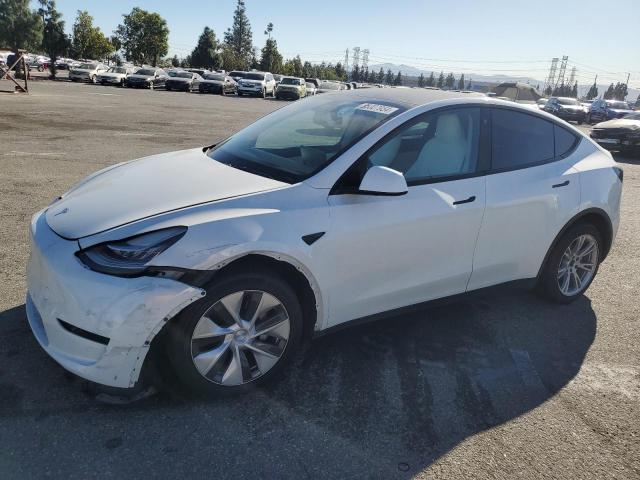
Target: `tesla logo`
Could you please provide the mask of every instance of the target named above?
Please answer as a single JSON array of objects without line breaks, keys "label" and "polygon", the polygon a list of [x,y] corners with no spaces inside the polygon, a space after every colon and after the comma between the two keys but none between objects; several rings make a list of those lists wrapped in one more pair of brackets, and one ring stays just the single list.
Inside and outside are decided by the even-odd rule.
[{"label": "tesla logo", "polygon": [[64,209],[53,215],[55,216],[62,215],[62,214],[66,214],[68,212],[68,208],[64,208]]}]

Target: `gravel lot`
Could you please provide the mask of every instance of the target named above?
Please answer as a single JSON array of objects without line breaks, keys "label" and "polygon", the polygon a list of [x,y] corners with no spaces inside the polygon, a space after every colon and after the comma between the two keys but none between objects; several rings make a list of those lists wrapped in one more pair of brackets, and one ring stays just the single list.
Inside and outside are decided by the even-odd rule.
[{"label": "gravel lot", "polygon": [[161,478],[191,475],[212,478],[495,478],[640,479],[640,321],[640,160],[618,158],[625,170],[622,224],[615,246],[586,296],[570,306],[552,306],[526,291],[498,291],[461,303],[340,332],[317,341],[286,378],[247,397],[198,402],[161,394],[130,405],[112,406],[99,403],[40,349],[26,324],[24,305],[29,217],[78,179],[107,165],[140,156],[212,143],[284,103],[270,100],[235,98],[41,81],[32,83],[31,96],[0,94],[0,273],[0,478],[80,478],[125,476]]}]

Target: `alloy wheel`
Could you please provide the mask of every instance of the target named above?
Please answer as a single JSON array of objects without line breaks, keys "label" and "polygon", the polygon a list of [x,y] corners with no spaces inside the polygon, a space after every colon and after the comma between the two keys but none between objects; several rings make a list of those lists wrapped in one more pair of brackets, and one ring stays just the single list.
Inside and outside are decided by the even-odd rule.
[{"label": "alloy wheel", "polygon": [[589,234],[582,234],[574,239],[569,245],[563,254],[558,267],[557,276],[558,287],[561,293],[566,296],[573,296],[581,292],[587,286],[594,276],[598,263],[598,243],[595,237]]},{"label": "alloy wheel", "polygon": [[290,332],[290,318],[283,304],[273,295],[260,290],[246,290],[227,295],[216,302],[204,313],[194,328],[191,339],[191,355],[195,366],[199,373],[208,380],[219,385],[228,386],[246,384],[265,374],[280,360],[286,348]]}]

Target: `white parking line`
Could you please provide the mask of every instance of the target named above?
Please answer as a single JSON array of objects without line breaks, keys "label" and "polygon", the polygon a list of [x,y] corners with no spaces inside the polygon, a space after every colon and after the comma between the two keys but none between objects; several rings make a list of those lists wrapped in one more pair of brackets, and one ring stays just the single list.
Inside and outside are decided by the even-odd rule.
[{"label": "white parking line", "polygon": [[123,132],[122,132],[115,133],[115,136],[145,136],[143,137],[150,136],[155,136],[155,133],[141,133]]},{"label": "white parking line", "polygon": [[58,156],[62,155],[62,153],[56,152],[31,152],[13,151],[9,151],[11,152],[6,152],[1,155],[6,156]]}]

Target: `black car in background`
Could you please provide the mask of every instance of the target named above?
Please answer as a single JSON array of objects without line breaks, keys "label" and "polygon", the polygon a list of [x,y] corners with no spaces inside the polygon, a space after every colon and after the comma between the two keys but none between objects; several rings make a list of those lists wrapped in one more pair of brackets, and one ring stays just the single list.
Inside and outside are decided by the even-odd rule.
[{"label": "black car in background", "polygon": [[165,82],[165,90],[170,91],[172,90],[190,92],[198,89],[199,86],[203,79],[199,74],[189,71],[172,71],[168,73],[168,77]]},{"label": "black car in background", "polygon": [[213,93],[223,95],[232,94],[236,94],[237,89],[237,85],[233,78],[228,75],[220,73],[210,73],[205,74],[204,79],[200,81],[199,88],[199,93]]},{"label": "black car in background", "polygon": [[147,88],[151,89],[164,86],[168,77],[165,71],[159,68],[147,67],[139,68],[134,74],[128,76],[125,83],[125,87],[140,88]]},{"label": "black car in background", "polygon": [[586,117],[585,109],[577,99],[566,97],[550,97],[542,109],[543,110],[556,116],[566,121],[574,121],[581,125],[585,121]]}]

